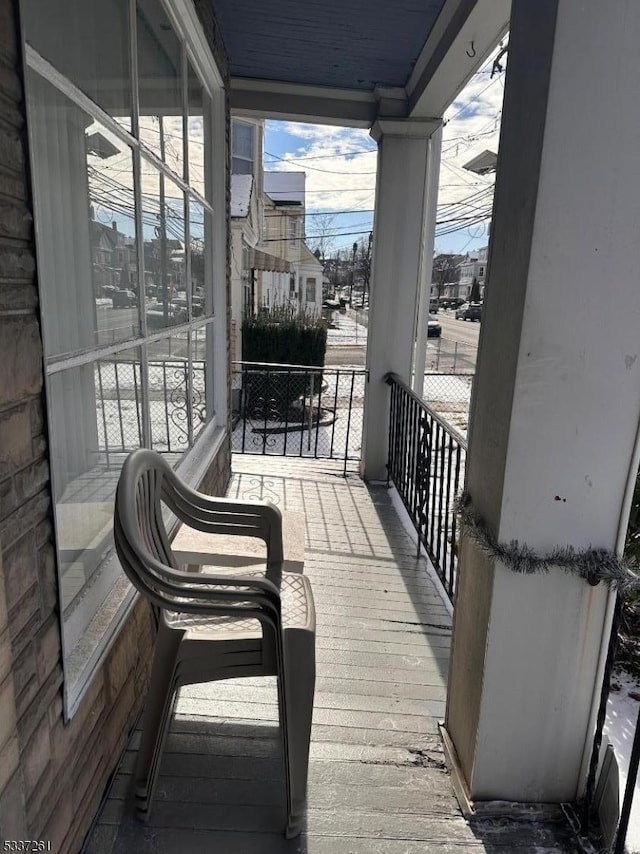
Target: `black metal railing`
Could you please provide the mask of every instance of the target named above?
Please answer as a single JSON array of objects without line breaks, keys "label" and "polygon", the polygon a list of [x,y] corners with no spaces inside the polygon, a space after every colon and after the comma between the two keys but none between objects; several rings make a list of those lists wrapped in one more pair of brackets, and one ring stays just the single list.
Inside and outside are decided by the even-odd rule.
[{"label": "black metal railing", "polygon": [[362,433],[362,420],[366,374],[364,369],[301,366],[282,364],[235,362],[232,374],[232,407],[233,421],[232,450],[237,453],[305,457],[343,460],[345,473],[349,462],[360,460]]},{"label": "black metal railing", "polygon": [[451,600],[455,597],[457,579],[458,551],[456,516],[453,511],[453,504],[463,482],[467,445],[463,437],[440,417],[395,374],[389,374],[386,379],[391,388],[390,403],[388,477],[397,490],[418,534],[418,543],[424,546]]}]

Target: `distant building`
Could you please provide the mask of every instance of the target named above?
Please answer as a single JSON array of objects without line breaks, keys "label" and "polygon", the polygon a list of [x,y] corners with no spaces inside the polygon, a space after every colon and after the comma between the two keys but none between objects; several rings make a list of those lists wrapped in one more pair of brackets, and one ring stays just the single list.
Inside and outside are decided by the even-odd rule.
[{"label": "distant building", "polygon": [[457,287],[457,293],[452,293],[448,295],[467,299],[469,298],[473,284],[474,278],[478,280],[480,297],[484,297],[484,290],[487,266],[488,254],[488,246],[467,254],[463,261],[458,265],[460,272],[460,277],[458,283],[452,287]]}]

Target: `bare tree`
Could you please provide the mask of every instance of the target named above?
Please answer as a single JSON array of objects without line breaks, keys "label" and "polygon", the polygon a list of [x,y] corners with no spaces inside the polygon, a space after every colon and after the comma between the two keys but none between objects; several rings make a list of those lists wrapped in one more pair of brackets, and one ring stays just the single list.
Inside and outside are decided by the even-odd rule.
[{"label": "bare tree", "polygon": [[313,217],[312,225],[309,230],[313,232],[313,236],[308,238],[308,244],[313,252],[319,251],[320,254],[319,259],[324,266],[326,258],[331,252],[335,239],[335,217],[330,214],[318,214]]}]

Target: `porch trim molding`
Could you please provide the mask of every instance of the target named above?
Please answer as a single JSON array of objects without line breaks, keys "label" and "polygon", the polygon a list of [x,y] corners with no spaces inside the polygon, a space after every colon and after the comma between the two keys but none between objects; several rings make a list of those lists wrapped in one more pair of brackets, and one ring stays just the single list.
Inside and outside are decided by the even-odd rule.
[{"label": "porch trim molding", "polygon": [[369,128],[379,113],[379,100],[375,92],[352,89],[346,89],[271,81],[260,79],[231,77],[229,91],[230,105],[233,115],[295,121],[313,121],[359,128]]},{"label": "porch trim molding", "polygon": [[442,126],[443,122],[442,118],[398,119],[391,119],[379,118],[373,124],[371,128],[370,134],[374,141],[379,143],[383,136],[398,138],[426,138],[430,137]]}]

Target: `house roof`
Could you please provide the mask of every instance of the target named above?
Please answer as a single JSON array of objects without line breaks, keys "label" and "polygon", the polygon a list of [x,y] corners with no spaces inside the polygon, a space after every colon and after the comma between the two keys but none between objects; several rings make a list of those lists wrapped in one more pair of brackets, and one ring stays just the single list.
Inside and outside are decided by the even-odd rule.
[{"label": "house roof", "polygon": [[315,255],[311,251],[306,244],[307,243],[302,243],[300,247],[300,261],[307,263],[311,261],[317,263],[321,268],[322,265]]},{"label": "house roof", "polygon": [[294,171],[265,171],[263,177],[264,191],[276,205],[305,205],[305,188],[306,176],[304,172]]},{"label": "house roof", "polygon": [[374,91],[376,86],[404,86],[444,4],[444,0],[353,0],[330,0],[302,3],[297,0],[279,0],[269,3],[258,0],[243,0],[241,14],[237,0],[215,0],[215,14],[229,58],[231,75],[235,77]]},{"label": "house roof", "polygon": [[237,218],[246,217],[249,212],[251,201],[251,196],[253,185],[253,175],[232,174],[231,179],[231,197],[230,214],[232,218]]}]

